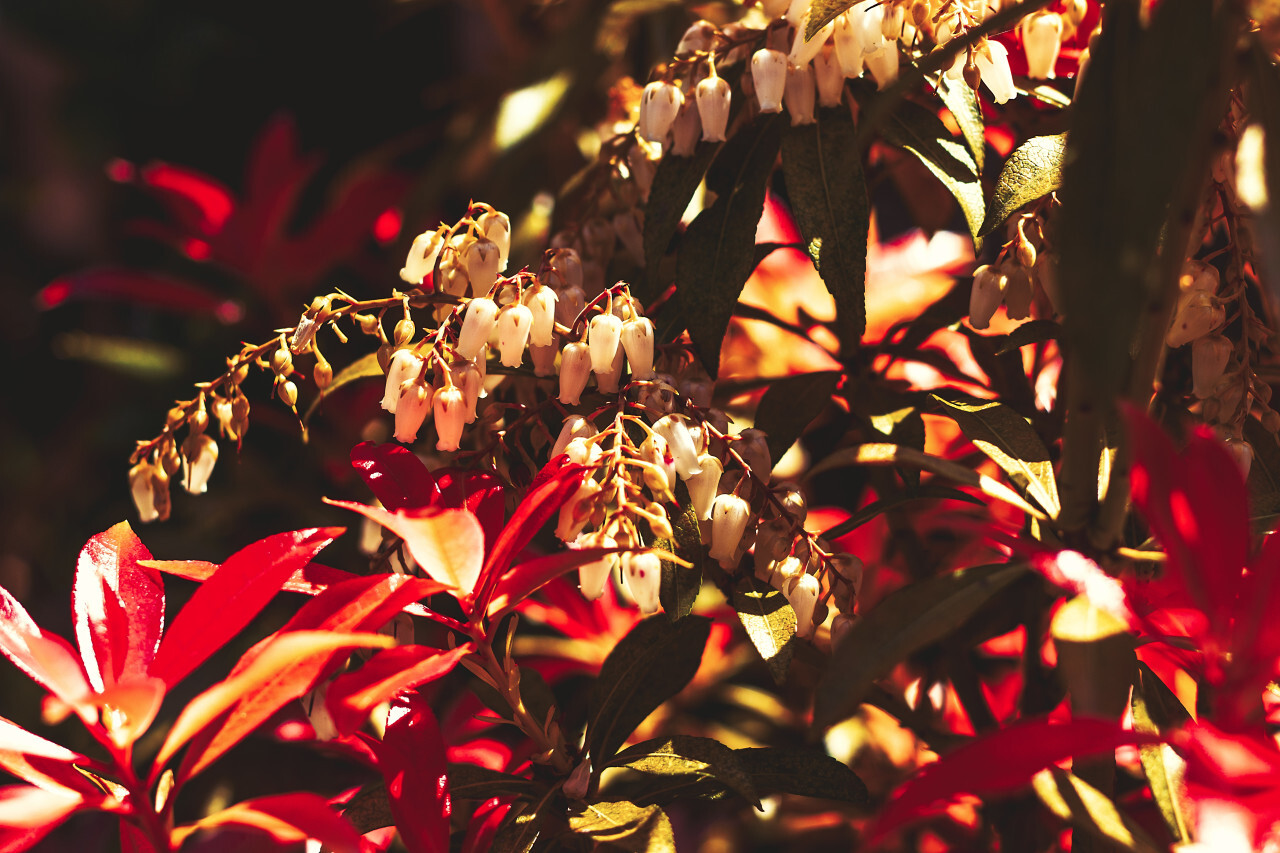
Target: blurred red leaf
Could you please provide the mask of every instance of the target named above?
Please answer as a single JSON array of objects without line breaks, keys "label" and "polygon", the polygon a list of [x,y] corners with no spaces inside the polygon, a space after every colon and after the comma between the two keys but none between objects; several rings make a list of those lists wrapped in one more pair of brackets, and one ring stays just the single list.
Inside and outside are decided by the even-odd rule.
[{"label": "blurred red leaf", "polygon": [[572,549],[528,560],[518,564],[500,578],[495,586],[493,597],[489,606],[489,614],[492,621],[496,623],[508,613],[517,608],[524,599],[551,581],[582,565],[596,561],[610,554],[620,553],[620,549],[608,548],[588,548],[584,549]]},{"label": "blurred red leaf", "polygon": [[419,645],[408,645],[387,649],[375,655],[357,671],[340,675],[331,683],[325,700],[337,730],[344,735],[355,731],[364,721],[373,707],[390,699],[402,691],[442,677],[450,672],[461,658],[473,651],[469,642],[450,650],[441,650]]},{"label": "blurred red leaf", "polygon": [[88,299],[122,301],[172,311],[215,317],[224,323],[237,322],[244,313],[240,304],[189,282],[161,274],[138,270],[109,267],[99,267],[85,270],[57,279],[38,292],[35,299],[38,308],[48,310],[73,299]]},{"label": "blurred red leaf", "polygon": [[80,553],[72,595],[72,608],[78,642],[87,674],[95,689],[100,691],[122,680],[146,677],[163,633],[165,597],[161,575],[156,569],[139,565],[139,560],[149,560],[152,556],[125,521],[89,539]]},{"label": "blurred red leaf", "polygon": [[489,472],[452,468],[443,468],[434,472],[440,495],[440,506],[451,508],[467,508],[476,515],[484,532],[486,546],[495,542],[505,518],[505,498],[503,488],[498,478]]},{"label": "blurred red leaf", "polygon": [[[316,631],[295,631],[274,635],[260,643],[250,664],[197,696],[180,713],[155,759],[153,774],[158,774],[166,762],[187,742],[208,727],[216,727],[217,733],[202,749],[193,748],[186,754],[179,776],[184,779],[196,774],[268,718],[279,707],[307,692],[315,678],[314,660],[327,661],[329,655],[337,650],[359,647],[387,647],[394,642],[392,638],[370,633],[342,633],[320,630]],[[238,712],[219,722],[220,717],[233,708]]]},{"label": "blurred red leaf", "polygon": [[475,811],[469,824],[462,846],[463,853],[486,853],[491,850],[499,827],[509,808],[509,804],[503,802],[496,797],[482,803]]},{"label": "blurred red leaf", "polygon": [[986,796],[1012,791],[1028,783],[1035,773],[1063,760],[1110,752],[1123,745],[1155,743],[1158,739],[1119,727],[1112,721],[1083,718],[1064,723],[1041,719],[1019,722],[997,732],[984,736],[942,756],[937,762],[928,765],[901,787],[868,833],[867,844],[872,844],[922,814],[933,804],[963,794]]},{"label": "blurred red leaf", "polygon": [[441,495],[435,479],[419,458],[405,447],[392,443],[378,445],[371,442],[363,442],[353,447],[350,453],[351,463],[386,510],[426,508],[439,502]]},{"label": "blurred red leaf", "polygon": [[150,188],[160,191],[158,195],[188,230],[210,236],[220,231],[233,211],[234,200],[229,189],[205,174],[186,167],[160,162],[145,165],[140,172],[141,181]]},{"label": "blurred red leaf", "polygon": [[425,573],[434,579],[468,594],[474,589],[480,570],[484,546],[483,532],[475,516],[469,510],[441,509],[399,510],[394,512],[353,502],[326,499],[327,503],[357,512],[377,522],[402,538],[414,559]]},{"label": "blurred red leaf", "polygon": [[318,528],[282,533],[258,541],[230,556],[196,592],[177,616],[162,640],[150,671],[172,687],[247,625],[281,588],[286,579],[305,566],[325,547],[343,532],[344,528]]},{"label": "blurred red leaf", "polygon": [[47,790],[26,785],[0,786],[0,853],[17,853],[30,848],[77,810],[88,805],[85,798],[75,792]]},{"label": "blurred red leaf", "polygon": [[391,709],[382,744],[378,749],[379,769],[385,779],[390,808],[401,836],[410,853],[446,853],[449,849],[449,822],[451,806],[446,769],[445,747],[437,721],[425,699],[411,693],[402,703],[398,702]]},{"label": "blurred red leaf", "polygon": [[291,793],[260,798],[242,802],[188,825],[175,829],[171,836],[175,847],[179,846],[196,831],[234,824],[252,827],[267,833],[278,842],[295,843],[311,839],[319,840],[324,848],[339,853],[360,853],[360,837],[354,828],[331,808],[323,797],[310,793]]},{"label": "blurred red leaf", "polygon": [[396,574],[381,574],[368,576],[357,576],[329,586],[300,609],[280,630],[325,629],[340,631],[377,630],[410,603],[449,589],[446,585],[437,581]]}]

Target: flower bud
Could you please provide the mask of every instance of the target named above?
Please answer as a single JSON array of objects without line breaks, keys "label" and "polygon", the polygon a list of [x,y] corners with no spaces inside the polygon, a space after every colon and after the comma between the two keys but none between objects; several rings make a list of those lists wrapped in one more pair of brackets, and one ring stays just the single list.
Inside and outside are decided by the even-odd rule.
[{"label": "flower bud", "polygon": [[1220,285],[1220,274],[1217,268],[1210,264],[1197,260],[1187,260],[1183,265],[1179,280],[1180,293],[1185,294],[1196,291],[1201,291],[1212,295],[1217,293]]},{"label": "flower bud", "polygon": [[864,67],[862,46],[848,10],[837,17],[834,34],[835,56],[845,78],[855,78],[861,76]]},{"label": "flower bud", "polygon": [[[587,601],[595,601],[603,596],[606,585],[613,570],[619,565],[620,557],[616,554],[611,554],[592,562],[579,566],[580,590]],[[578,549],[597,548],[616,548],[618,543],[611,537],[597,532],[582,535],[575,540],[571,547]]]},{"label": "flower bud", "polygon": [[565,405],[579,405],[581,395],[587,384],[591,371],[591,358],[588,345],[578,342],[571,342],[564,347],[561,357],[560,372],[559,401]]},{"label": "flower bud", "polygon": [[204,434],[190,436],[184,443],[183,451],[183,466],[184,470],[183,485],[186,491],[191,494],[204,494],[207,490],[207,483],[218,457],[218,445],[212,438]]},{"label": "flower bud", "polygon": [[623,323],[620,340],[630,367],[632,377],[636,379],[649,379],[653,377],[654,343],[654,328],[652,322],[646,317],[638,317]]},{"label": "flower bud", "polygon": [[816,123],[814,114],[816,94],[814,76],[811,65],[807,64],[800,66],[790,65],[787,70],[785,103],[790,117],[791,127]]},{"label": "flower bud", "polygon": [[664,141],[684,102],[684,97],[679,87],[669,82],[655,81],[647,85],[642,94],[637,130],[640,136],[647,141],[660,143]]},{"label": "flower bud", "polygon": [[1008,58],[1007,48],[999,42],[988,40],[983,48],[977,49],[975,60],[981,74],[982,82],[988,88],[997,104],[1003,104],[1017,96],[1017,91],[1013,80]]},{"label": "flower bud", "polygon": [[824,51],[814,58],[813,64],[819,105],[823,107],[832,107],[839,106],[843,98],[845,86],[845,77],[834,51]]},{"label": "flower bud", "polygon": [[565,453],[570,463],[580,465],[596,465],[603,456],[603,451],[599,444],[588,440],[584,437],[575,437],[568,442],[565,448]]},{"label": "flower bud", "polygon": [[465,359],[474,360],[483,352],[496,325],[498,308],[495,302],[487,297],[472,299],[466,310],[455,351]]},{"label": "flower bud", "polygon": [[751,61],[751,75],[760,109],[764,113],[777,113],[782,111],[782,101],[786,87],[787,65],[786,55],[780,51],[763,48],[754,54]]},{"label": "flower bud", "polygon": [[1022,21],[1020,29],[1028,66],[1028,76],[1037,79],[1051,79],[1055,77],[1054,70],[1060,49],[1063,30],[1063,20],[1059,14],[1051,12],[1031,14]]},{"label": "flower bud", "polygon": [[130,469],[128,477],[130,485],[131,495],[142,522],[149,522],[157,519],[159,515],[156,506],[154,487],[154,477],[158,470],[152,463],[143,460]]},{"label": "flower bud", "polygon": [[571,415],[565,419],[563,426],[551,450],[550,458],[555,458],[564,453],[569,442],[576,438],[589,438],[597,435],[598,431],[590,421],[578,415]]},{"label": "flower bud", "polygon": [[276,386],[276,392],[279,399],[292,409],[296,406],[297,398],[297,385],[292,381],[287,379],[279,382]]},{"label": "flower bud", "polygon": [[712,526],[709,556],[719,562],[724,569],[734,568],[736,553],[746,531],[750,520],[750,507],[744,499],[732,494],[722,494],[715,498],[712,508],[711,518]]},{"label": "flower bud", "polygon": [[533,317],[532,311],[525,304],[515,303],[504,307],[499,313],[497,320],[498,345],[501,365],[512,368],[519,367],[522,362],[525,347],[529,338]]},{"label": "flower bud", "polygon": [[408,445],[416,441],[418,432],[424,422],[433,402],[433,389],[419,379],[407,380],[403,385],[395,416],[395,440]]},{"label": "flower bud", "polygon": [[443,233],[439,231],[428,231],[417,236],[413,241],[404,265],[399,274],[402,280],[412,285],[420,285],[425,277],[433,272],[436,262],[445,243]]},{"label": "flower bud", "polygon": [[695,90],[695,94],[702,131],[702,140],[709,142],[722,142],[726,139],[725,134],[729,116],[731,100],[731,88],[727,81],[715,74],[713,65],[711,76],[699,82]]},{"label": "flower bud", "polygon": [[675,462],[676,472],[681,479],[685,480],[701,471],[698,454],[688,427],[687,419],[677,415],[665,415],[653,424],[652,430],[666,440]]},{"label": "flower bud", "polygon": [[622,321],[612,314],[601,314],[592,318],[589,324],[588,339],[592,371],[598,374],[606,374],[611,371],[615,357],[620,349]]},{"label": "flower bud", "polygon": [[669,152],[672,156],[683,157],[691,157],[695,154],[698,142],[701,136],[702,125],[696,101],[692,99],[688,99],[681,108],[672,126],[672,142]]},{"label": "flower bud", "polygon": [[1231,342],[1223,336],[1215,333],[1201,338],[1195,341],[1192,348],[1193,384],[1196,398],[1205,399],[1213,396],[1218,382],[1225,372],[1233,350]]},{"label": "flower bud", "polygon": [[1207,335],[1222,325],[1225,319],[1225,310],[1211,294],[1203,290],[1193,290],[1184,293],[1179,299],[1173,322],[1165,337],[1166,344],[1171,347],[1178,347]]},{"label": "flower bud", "polygon": [[803,638],[810,635],[814,627],[814,614],[820,591],[819,579],[811,575],[805,574],[783,585],[783,593],[797,615],[796,635]]},{"label": "flower bud", "polygon": [[478,295],[487,293],[497,279],[502,262],[502,255],[496,243],[487,237],[474,240],[466,249],[463,257],[468,277],[475,293]]},{"label": "flower bud", "polygon": [[498,271],[505,271],[508,263],[511,240],[511,227],[509,217],[504,213],[494,210],[489,210],[482,214],[476,221],[476,225],[483,234],[496,245],[499,252],[500,260]]},{"label": "flower bud", "polygon": [[598,482],[588,478],[560,509],[555,535],[563,541],[570,542],[577,538],[589,520],[595,508],[596,500],[602,490]]},{"label": "flower bud", "polygon": [[656,612],[660,609],[661,563],[657,555],[652,553],[637,553],[630,552],[622,554],[622,573],[629,592],[634,599],[642,614],[646,616]]},{"label": "flower bud", "polygon": [[772,469],[772,462],[766,435],[763,431],[756,429],[744,429],[738,436],[739,441],[735,444],[735,449],[749,467],[753,475],[763,483],[768,483]]},{"label": "flower bud", "polygon": [[466,414],[466,404],[462,390],[454,386],[450,385],[436,391],[433,398],[434,418],[438,436],[437,451],[456,451],[459,446]]},{"label": "flower bud", "polygon": [[991,320],[1000,305],[1003,295],[1001,285],[1003,276],[987,265],[981,265],[974,272],[970,303],[970,323],[974,329],[982,330],[988,328]]}]

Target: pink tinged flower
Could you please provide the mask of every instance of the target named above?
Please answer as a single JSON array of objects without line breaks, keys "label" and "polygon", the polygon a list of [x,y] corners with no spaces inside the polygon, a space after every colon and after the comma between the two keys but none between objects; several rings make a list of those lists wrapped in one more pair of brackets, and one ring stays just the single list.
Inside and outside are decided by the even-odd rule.
[{"label": "pink tinged flower", "polygon": [[672,143],[669,150],[671,155],[681,157],[692,157],[696,151],[697,144],[700,138],[702,125],[697,104],[695,99],[687,99],[679,111],[677,117],[672,126]]},{"label": "pink tinged flower", "polygon": [[503,260],[500,250],[496,243],[487,237],[477,239],[466,248],[463,257],[468,277],[476,294],[487,293],[497,279]]},{"label": "pink tinged flower", "polygon": [[710,520],[712,516],[712,507],[718,492],[720,478],[723,473],[723,465],[717,457],[703,453],[698,460],[700,471],[686,479],[686,486],[690,495],[690,499],[699,520]]},{"label": "pink tinged flower", "polygon": [[476,364],[464,362],[451,366],[450,371],[450,377],[454,385],[462,391],[464,404],[465,423],[472,423],[476,420],[478,400],[482,393],[484,378]]},{"label": "pink tinged flower", "polygon": [[[988,88],[997,104],[1003,104],[1017,96],[1017,91],[1013,81],[1006,47],[998,41],[987,41],[985,50],[979,49],[976,53],[975,61],[980,72],[982,83]],[[986,55],[989,50],[990,58]]]},{"label": "pink tinged flower", "polygon": [[1021,25],[1021,34],[1028,65],[1028,76],[1037,79],[1052,79],[1055,75],[1054,70],[1060,49],[1063,29],[1063,22],[1060,14],[1049,12],[1040,14],[1034,14],[1024,19]]},{"label": "pink tinged flower", "polygon": [[498,272],[505,271],[508,263],[511,239],[511,226],[509,217],[504,213],[494,210],[483,213],[476,221],[477,226],[486,237],[494,243],[498,250],[500,258]]},{"label": "pink tinged flower", "polygon": [[592,371],[598,374],[607,374],[612,370],[614,360],[619,351],[621,344],[622,320],[612,314],[600,314],[591,319],[588,332],[588,341]]},{"label": "pink tinged flower", "polygon": [[651,142],[663,142],[684,103],[684,97],[679,87],[669,82],[655,81],[646,86],[642,94],[637,130],[642,138]]},{"label": "pink tinged flower", "polygon": [[183,463],[184,469],[183,486],[191,494],[204,494],[207,490],[207,483],[215,466],[218,456],[218,446],[215,440],[206,434],[190,437],[184,444],[184,454]]},{"label": "pink tinged flower", "polygon": [[638,317],[624,322],[621,333],[621,344],[625,352],[632,376],[636,379],[651,379],[654,374],[653,364],[654,356],[654,328],[651,320],[646,317]]},{"label": "pink tinged flower", "polygon": [[455,351],[465,359],[474,360],[483,352],[496,325],[498,310],[496,303],[488,297],[480,297],[472,300],[467,307]]},{"label": "pink tinged flower", "polygon": [[596,465],[603,456],[603,451],[598,443],[592,442],[583,437],[578,437],[569,441],[565,448],[565,453],[570,463],[578,465]]},{"label": "pink tinged flower", "polygon": [[1215,333],[1196,340],[1192,348],[1193,385],[1194,393],[1197,398],[1204,399],[1215,396],[1215,390],[1228,365],[1233,349],[1231,342],[1223,336]]},{"label": "pink tinged flower", "polygon": [[866,57],[866,65],[879,90],[884,90],[898,79],[900,58],[896,43],[892,43],[884,48]]},{"label": "pink tinged flower", "polygon": [[1252,445],[1245,440],[1232,438],[1227,441],[1226,445],[1242,474],[1247,479],[1254,456]]},{"label": "pink tinged flower", "polygon": [[149,522],[159,518],[159,513],[156,507],[155,496],[154,478],[159,468],[144,459],[130,469],[129,476],[131,495],[142,522]]},{"label": "pink tinged flower", "polygon": [[1172,323],[1165,337],[1166,344],[1171,347],[1179,347],[1203,337],[1221,326],[1225,320],[1225,310],[1214,295],[1204,290],[1195,289],[1185,292],[1180,296]]},{"label": "pink tinged flower", "polygon": [[810,12],[806,9],[798,25],[791,51],[788,59],[791,64],[797,66],[807,66],[821,51],[823,46],[834,31],[835,22],[831,21],[822,27],[811,39],[805,40],[804,35],[807,29]]},{"label": "pink tinged flower", "polygon": [[842,101],[845,87],[845,76],[834,51],[824,51],[814,58],[813,65],[818,94],[819,105],[823,107],[832,107],[839,106]]},{"label": "pink tinged flower", "polygon": [[390,362],[387,373],[383,399],[381,404],[383,409],[394,414],[399,400],[401,387],[405,381],[415,379],[421,374],[424,363],[424,359],[408,349],[400,349],[394,353]]},{"label": "pink tinged flower", "polygon": [[650,553],[628,553],[622,556],[622,572],[629,591],[636,602],[642,614],[646,616],[655,613],[660,609],[661,563],[657,555]]},{"label": "pink tinged flower", "polygon": [[861,76],[864,66],[862,50],[857,31],[850,16],[850,11],[845,11],[835,20],[834,43],[837,62],[845,78],[855,78]]},{"label": "pink tinged flower", "polygon": [[987,265],[982,265],[975,269],[970,299],[970,323],[973,328],[981,330],[989,327],[990,321],[999,307],[1003,297],[1000,274]]},{"label": "pink tinged flower", "polygon": [[569,443],[576,438],[589,438],[597,435],[598,431],[590,421],[578,415],[570,415],[564,422],[561,430],[552,448],[550,455],[552,459],[562,454]]},{"label": "pink tinged flower", "polygon": [[[588,601],[594,601],[602,597],[611,574],[619,564],[619,555],[611,554],[593,562],[579,566],[580,591]],[[618,546],[613,538],[598,532],[581,536],[572,544],[574,548],[613,548]]]},{"label": "pink tinged flower", "polygon": [[530,344],[530,354],[534,369],[535,376],[542,377],[549,377],[556,375],[555,363],[559,350],[554,344],[542,346]]},{"label": "pink tinged flower", "polygon": [[715,74],[712,67],[712,75],[699,82],[695,90],[695,96],[701,123],[703,141],[712,142],[724,142],[732,96],[731,88],[727,81]]},{"label": "pink tinged flower", "polygon": [[603,373],[596,373],[597,386],[601,393],[615,394],[620,390],[620,385],[625,365],[625,354],[620,345],[614,352],[613,360],[608,371]]},{"label": "pink tinged flower", "polygon": [[802,66],[791,65],[788,67],[785,92],[785,99],[792,126],[815,124],[815,109],[816,93],[814,75],[811,65],[807,63]]},{"label": "pink tinged flower", "polygon": [[1030,277],[1024,269],[1016,268],[1003,277],[1004,283],[1004,299],[1008,318],[1012,320],[1027,319],[1030,315],[1031,304],[1034,297],[1034,290]]},{"label": "pink tinged flower", "polygon": [[521,301],[527,306],[531,314],[529,340],[532,346],[550,346],[554,344],[556,310],[558,297],[555,291],[542,284],[537,284],[525,291]]},{"label": "pink tinged flower", "polygon": [[665,415],[653,424],[653,431],[664,438],[667,442],[674,459],[677,475],[685,481],[691,476],[701,472],[698,453],[690,432],[687,419],[678,415]]},{"label": "pink tinged flower", "polygon": [[[620,212],[613,217],[612,223],[617,237],[638,267],[643,268],[645,264],[643,236],[643,216],[640,210],[636,208]],[[695,120],[693,124],[693,135],[695,146],[701,123]],[[691,107],[692,113],[696,119],[696,110]]]},{"label": "pink tinged flower", "polygon": [[560,366],[559,401],[565,405],[579,405],[581,394],[585,388],[591,373],[591,356],[587,343],[573,342],[565,346],[562,353]]},{"label": "pink tinged flower", "polygon": [[533,319],[532,311],[524,304],[515,303],[505,307],[500,311],[497,321],[498,345],[500,360],[503,366],[514,368],[521,365],[526,344],[529,338]]},{"label": "pink tinged flower", "polygon": [[745,429],[739,434],[735,449],[747,464],[753,475],[763,482],[768,483],[772,469],[772,461],[766,435],[762,430],[754,429]]},{"label": "pink tinged flower", "polygon": [[416,441],[418,432],[432,407],[433,397],[432,389],[419,379],[407,380],[403,385],[395,416],[395,440],[409,445]]},{"label": "pink tinged flower", "polygon": [[646,474],[646,484],[655,495],[670,495],[676,481],[676,472],[674,456],[670,451],[668,443],[662,435],[655,432],[650,434],[639,447],[640,458],[654,466]]},{"label": "pink tinged flower", "polygon": [[455,386],[448,386],[435,392],[433,401],[434,417],[438,438],[436,448],[441,451],[456,451],[459,446],[466,415],[466,405],[463,392]]},{"label": "pink tinged flower", "polygon": [[787,581],[783,589],[784,594],[797,616],[796,634],[801,637],[807,637],[814,629],[813,618],[820,590],[819,580],[812,575],[804,574],[799,577]]},{"label": "pink tinged flower", "polygon": [[573,325],[585,307],[586,302],[584,290],[579,286],[570,286],[561,290],[555,312],[555,321],[569,328]]},{"label": "pink tinged flower", "polygon": [[1215,295],[1220,286],[1220,274],[1216,267],[1203,261],[1189,260],[1184,263],[1179,280],[1180,293],[1184,294],[1199,291]]},{"label": "pink tinged flower", "polygon": [[711,520],[712,524],[709,556],[719,562],[724,569],[732,569],[736,563],[737,550],[742,541],[750,520],[750,507],[744,499],[732,494],[724,494],[716,497],[712,507]]},{"label": "pink tinged flower", "polygon": [[427,275],[431,274],[445,242],[443,234],[439,231],[428,231],[417,236],[411,246],[404,265],[399,274],[402,280],[413,285],[419,285]]},{"label": "pink tinged flower", "polygon": [[761,112],[766,113],[780,113],[786,86],[787,66],[787,56],[780,51],[764,48],[756,52],[751,59],[751,70],[752,80]]},{"label": "pink tinged flower", "polygon": [[598,497],[602,488],[595,480],[587,479],[560,509],[555,535],[564,542],[571,542],[577,538],[590,519],[596,507]]}]

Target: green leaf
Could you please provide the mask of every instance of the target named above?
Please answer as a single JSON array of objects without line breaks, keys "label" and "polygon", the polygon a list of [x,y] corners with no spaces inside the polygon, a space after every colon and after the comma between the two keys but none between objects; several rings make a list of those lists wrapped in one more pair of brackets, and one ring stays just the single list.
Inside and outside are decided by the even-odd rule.
[{"label": "green leaf", "polygon": [[395,824],[395,819],[390,810],[388,794],[384,782],[378,781],[361,787],[342,808],[342,815],[362,834],[377,829]]},{"label": "green leaf", "polygon": [[790,127],[784,132],[781,148],[783,172],[792,209],[811,260],[836,304],[836,326],[843,353],[856,349],[866,328],[865,281],[870,204],[850,110],[843,108],[817,111],[817,123]]},{"label": "green leaf", "polygon": [[1047,449],[1032,427],[1015,411],[1002,403],[934,394],[933,398],[943,405],[943,413],[952,418],[975,446],[1000,466],[1024,495],[1033,499],[1053,518],[1059,513],[1060,506],[1053,468]]},{"label": "green leaf", "polygon": [[808,25],[804,34],[805,39],[810,39],[823,27],[855,4],[859,0],[810,0]]},{"label": "green leaf", "polygon": [[656,738],[631,747],[618,754],[609,762],[610,766],[624,767],[652,775],[675,776],[692,775],[706,777],[713,777],[754,805],[760,807],[752,776],[735,751],[714,739],[682,735],[676,735],[668,738]]},{"label": "green leaf", "polygon": [[[1167,744],[1139,746],[1139,755],[1154,800],[1172,838],[1185,843],[1190,840],[1187,828],[1190,822],[1189,804],[1185,801],[1180,776],[1185,763]],[[1143,733],[1161,735],[1178,728],[1191,720],[1190,715],[1179,699],[1145,663],[1139,661],[1131,699],[1134,730]]]},{"label": "green leaf", "polygon": [[784,117],[777,115],[761,115],[750,126],[740,129],[725,145],[706,176],[708,189],[718,195],[715,202],[697,216],[686,232],[676,269],[676,292],[690,337],[707,372],[715,379],[718,374],[720,349],[742,288],[753,270],[755,234],[762,213],[767,184],[779,150]]},{"label": "green leaf", "polygon": [[501,822],[489,849],[495,853],[529,853],[542,835],[543,825],[553,797],[557,789],[550,789],[537,803],[521,800],[513,804]]},{"label": "green leaf", "polygon": [[684,212],[722,144],[700,142],[692,157],[664,156],[658,166],[645,207],[643,238],[644,243],[645,267],[642,288],[633,288],[633,295],[647,303],[662,292],[664,282],[660,280],[661,262],[679,226]]},{"label": "green leaf", "polygon": [[[886,413],[870,415],[869,419],[873,428],[885,436],[893,444],[904,445],[923,452],[925,444],[925,427],[922,416],[915,407],[909,407]],[[908,488],[914,488],[920,485],[919,469],[907,466],[896,469]]]},{"label": "green leaf", "polygon": [[1031,781],[1039,800],[1053,813],[1077,828],[1126,850],[1142,853],[1158,853],[1166,848],[1156,844],[1139,824],[1120,811],[1110,798],[1075,775],[1058,767],[1051,767],[1037,773]]},{"label": "green leaf", "polygon": [[785,681],[795,646],[796,614],[784,595],[752,575],[745,575],[735,584],[730,603],[738,615],[751,641],[763,659],[774,681],[780,685]]},{"label": "green leaf", "polygon": [[997,356],[1019,349],[1024,346],[1059,339],[1062,333],[1062,328],[1057,322],[1050,320],[1033,320],[1021,324],[1006,336],[997,346],[994,353]]},{"label": "green leaf", "polygon": [[585,804],[568,816],[569,828],[573,834],[591,837],[595,844],[594,850],[626,851],[630,853],[670,853],[675,850],[674,836],[669,819],[659,807],[654,805],[643,807],[627,801]]},{"label": "green leaf", "polygon": [[993,192],[992,201],[980,233],[985,236],[1003,224],[1010,216],[1024,205],[1048,195],[1058,189],[1062,182],[1062,163],[1066,145],[1066,133],[1057,135],[1033,137],[1011,152],[1002,169]]},{"label": "green leaf", "polygon": [[981,506],[986,506],[981,500],[965,492],[946,486],[934,484],[928,484],[887,497],[867,505],[851,515],[848,519],[823,532],[821,537],[831,540],[844,536],[888,510],[916,500],[957,500]]},{"label": "green leaf", "polygon": [[959,203],[968,224],[976,249],[981,249],[981,228],[984,222],[985,206],[982,187],[976,162],[964,144],[956,141],[938,116],[928,109],[910,101],[902,101],[887,118],[880,130],[887,141],[912,153],[938,178]]},{"label": "green leaf", "polygon": [[844,719],[855,711],[874,680],[883,676],[913,653],[944,639],[962,625],[999,591],[1025,574],[1027,568],[1019,563],[981,566],[937,576],[891,593],[859,621],[832,654],[815,694],[814,726],[824,729]]},{"label": "green leaf", "polygon": [[983,172],[985,156],[985,123],[983,113],[975,91],[962,81],[952,81],[942,74],[937,91],[940,98],[956,120],[979,172]]},{"label": "green leaf", "polygon": [[530,796],[534,790],[534,784],[530,780],[477,765],[465,763],[450,763],[447,768],[450,796],[456,800],[486,800],[493,797],[514,795],[521,796]]},{"label": "green leaf", "polygon": [[354,381],[365,378],[384,376],[375,351],[359,358],[339,371],[335,376],[323,395],[317,395],[312,401],[302,418],[302,423],[306,424],[325,396],[342,387]]},{"label": "green leaf", "polygon": [[671,519],[674,539],[668,540],[656,540],[655,546],[673,553],[692,564],[692,568],[686,568],[668,560],[661,561],[662,573],[659,601],[669,620],[675,621],[689,614],[702,587],[704,550],[702,545],[697,514],[683,481],[678,481],[675,494],[680,511]]},{"label": "green leaf", "polygon": [[586,742],[596,768],[602,767],[640,723],[654,710],[681,690],[696,674],[709,633],[711,620],[701,616],[688,616],[674,623],[661,616],[653,616],[639,623],[614,647],[603,664],[589,699]]},{"label": "green leaf", "polygon": [[779,460],[815,418],[825,409],[841,378],[840,371],[819,371],[783,377],[772,382],[762,397],[756,411],[754,426],[766,433],[769,450],[773,460]]},{"label": "green leaf", "polygon": [[844,764],[824,753],[808,749],[766,747],[737,749],[735,753],[754,778],[756,786],[762,795],[790,794],[836,800],[859,805],[868,805],[870,800],[866,786],[858,776]]}]

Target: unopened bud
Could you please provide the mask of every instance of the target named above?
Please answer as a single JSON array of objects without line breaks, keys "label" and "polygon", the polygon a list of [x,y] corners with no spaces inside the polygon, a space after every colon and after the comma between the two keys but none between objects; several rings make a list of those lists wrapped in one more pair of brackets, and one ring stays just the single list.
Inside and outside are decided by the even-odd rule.
[{"label": "unopened bud", "polygon": [[590,519],[601,490],[600,484],[591,479],[587,479],[560,509],[555,535],[564,542],[570,542],[577,538]]},{"label": "unopened bud", "polygon": [[715,75],[713,67],[711,75],[697,84],[695,94],[702,131],[702,140],[710,142],[724,142],[731,102],[731,88],[726,80]]},{"label": "unopened bud", "polygon": [[787,56],[780,51],[764,48],[754,54],[751,61],[751,75],[761,113],[781,113],[783,98],[786,86],[787,68]]},{"label": "unopened bud", "polygon": [[290,380],[283,380],[276,386],[277,394],[282,402],[291,408],[296,407],[297,395],[297,388],[295,383]]},{"label": "unopened bud", "polygon": [[589,421],[579,415],[572,415],[565,419],[561,430],[551,450],[550,457],[555,458],[562,454],[571,440],[578,438],[589,438],[598,434],[596,427]]},{"label": "unopened bud", "polygon": [[645,484],[655,496],[665,500],[671,499],[676,478],[675,459],[665,438],[656,432],[648,435],[644,442],[638,448],[640,458],[651,465],[645,469]]},{"label": "unopened bud", "polygon": [[418,378],[404,382],[395,415],[395,440],[410,445],[417,439],[417,435],[432,405],[433,399],[433,390]]},{"label": "unopened bud", "polygon": [[1223,336],[1215,333],[1201,338],[1195,341],[1192,348],[1193,386],[1195,396],[1202,399],[1213,396],[1218,382],[1225,372],[1233,350],[1231,342]]}]

